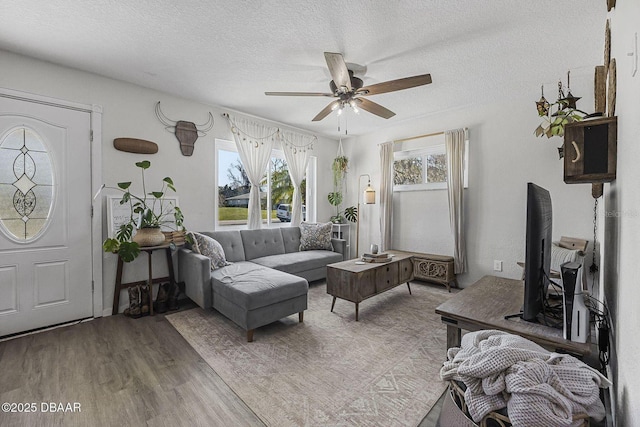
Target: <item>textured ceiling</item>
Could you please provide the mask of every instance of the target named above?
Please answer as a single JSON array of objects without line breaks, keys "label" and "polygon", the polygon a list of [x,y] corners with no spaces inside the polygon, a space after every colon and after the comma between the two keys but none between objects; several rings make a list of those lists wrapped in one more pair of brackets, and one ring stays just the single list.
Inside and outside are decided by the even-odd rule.
[{"label": "textured ceiling", "polygon": [[555,82],[571,68],[573,78],[592,79],[594,66],[602,62],[606,1],[602,0],[401,0],[253,1],[231,0],[202,1],[168,0],[18,0],[0,5],[0,48],[269,119],[337,138],[337,119],[334,112],[320,123],[310,121],[331,99],[322,97],[266,97],[263,91],[298,91],[327,92],[330,78],[322,52],[342,52],[346,61],[358,65],[365,85],[430,72],[433,80],[432,85],[369,97],[398,114],[388,121],[365,112],[347,114],[349,135],[368,133],[401,121],[482,102],[494,102],[521,96],[538,98],[540,83],[551,84],[548,95],[553,98]]}]

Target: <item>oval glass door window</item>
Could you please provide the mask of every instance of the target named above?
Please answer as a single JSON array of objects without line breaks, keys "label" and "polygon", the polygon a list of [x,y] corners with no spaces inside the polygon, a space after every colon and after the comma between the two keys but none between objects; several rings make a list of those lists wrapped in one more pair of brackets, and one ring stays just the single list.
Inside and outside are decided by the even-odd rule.
[{"label": "oval glass door window", "polygon": [[4,135],[0,141],[0,230],[12,240],[21,243],[28,243],[38,238],[45,230],[49,220],[54,200],[54,182],[52,160],[43,140],[34,130],[27,127],[19,127],[11,130]]}]

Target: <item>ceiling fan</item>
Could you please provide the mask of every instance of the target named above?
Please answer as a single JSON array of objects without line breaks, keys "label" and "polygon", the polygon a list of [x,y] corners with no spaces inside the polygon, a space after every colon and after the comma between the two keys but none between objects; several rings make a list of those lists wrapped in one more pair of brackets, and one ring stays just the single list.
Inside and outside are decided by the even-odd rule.
[{"label": "ceiling fan", "polygon": [[329,104],[314,117],[312,121],[320,121],[337,108],[342,109],[348,105],[355,109],[359,108],[386,119],[393,117],[395,113],[380,105],[363,97],[406,89],[432,83],[431,74],[425,74],[383,82],[364,87],[362,79],[355,77],[353,71],[348,69],[342,54],[338,53],[325,52],[324,54],[327,65],[333,80],[330,83],[331,93],[311,92],[265,92],[265,95],[274,96],[321,96],[337,98]]}]

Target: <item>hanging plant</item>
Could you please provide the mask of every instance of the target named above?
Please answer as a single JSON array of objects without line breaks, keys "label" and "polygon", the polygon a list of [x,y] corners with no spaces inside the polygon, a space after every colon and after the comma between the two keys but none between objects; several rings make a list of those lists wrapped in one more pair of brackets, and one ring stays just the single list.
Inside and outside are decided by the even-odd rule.
[{"label": "hanging plant", "polygon": [[334,182],[334,187],[339,188],[343,178],[346,173],[348,169],[348,158],[345,156],[339,156],[334,159],[332,165],[333,178]]},{"label": "hanging plant", "polygon": [[[568,94],[565,96],[563,89],[562,82],[558,81],[558,97],[557,101],[553,103],[549,103],[544,96],[544,86],[541,87],[542,94],[540,100],[536,102],[536,107],[538,114],[544,121],[535,129],[534,134],[538,137],[546,136],[548,138],[555,136],[564,137],[564,127],[568,124],[583,120],[588,115],[584,111],[577,109],[576,102],[581,98],[572,96],[569,86],[569,73],[567,73],[567,86]],[[556,111],[553,113],[554,107]]]}]

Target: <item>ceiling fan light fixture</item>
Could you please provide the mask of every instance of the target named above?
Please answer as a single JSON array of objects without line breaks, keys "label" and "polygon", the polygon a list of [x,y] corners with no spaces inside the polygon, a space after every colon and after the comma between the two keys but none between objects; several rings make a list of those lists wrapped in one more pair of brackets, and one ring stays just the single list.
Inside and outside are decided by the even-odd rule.
[{"label": "ceiling fan light fixture", "polygon": [[365,86],[361,78],[354,76],[354,71],[349,69],[341,53],[323,52],[332,80],[328,83],[332,93],[304,92],[265,92],[266,95],[277,96],[320,96],[337,98],[318,113],[312,120],[314,122],[322,120],[338,108],[337,115],[341,115],[344,109],[348,104],[357,114],[360,109],[385,119],[393,117],[395,113],[380,105],[366,98],[361,98],[364,96],[388,93],[425,85],[432,83],[431,74],[426,74],[392,80]]}]

